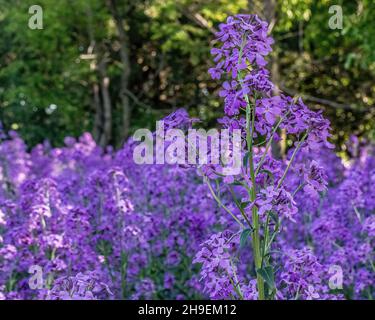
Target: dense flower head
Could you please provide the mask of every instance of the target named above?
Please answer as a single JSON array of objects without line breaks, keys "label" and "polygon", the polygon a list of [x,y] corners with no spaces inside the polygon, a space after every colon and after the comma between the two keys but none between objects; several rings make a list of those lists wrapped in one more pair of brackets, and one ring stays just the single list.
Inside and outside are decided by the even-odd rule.
[{"label": "dense flower head", "polygon": [[261,190],[255,202],[249,207],[252,208],[252,205],[256,205],[258,208],[258,212],[261,217],[264,217],[267,212],[273,211],[282,217],[284,217],[294,222],[294,216],[298,210],[295,202],[292,196],[288,191],[283,188],[278,189],[271,186]]},{"label": "dense flower head", "polygon": [[248,68],[248,63],[256,65],[261,68],[268,64],[264,58],[271,50],[272,38],[268,37],[268,27],[267,23],[261,20],[255,15],[238,15],[236,16],[228,17],[226,23],[220,24],[219,27],[220,31],[216,35],[217,39],[222,45],[221,47],[212,49],[211,52],[215,57],[216,67],[209,70],[213,78],[219,79],[223,72],[231,73],[233,78],[237,78],[238,71]]},{"label": "dense flower head", "polygon": [[[217,34],[218,47],[213,48],[211,52],[217,66],[208,70],[214,79],[221,79],[223,75],[228,75],[227,79],[224,79],[219,94],[224,100],[224,113],[230,118],[236,118],[230,125],[244,128],[243,124],[239,125],[243,116],[243,111],[249,108],[251,103],[255,104],[254,127],[256,132],[251,132],[253,139],[263,137],[279,140],[277,128],[284,129],[287,134],[294,135],[298,138],[304,140],[303,148],[315,151],[322,147],[333,147],[327,140],[330,136],[330,122],[325,119],[320,111],[316,112],[309,109],[303,102],[301,98],[292,98],[284,95],[272,96],[273,85],[269,79],[269,73],[266,67],[266,56],[271,52],[272,38],[267,35],[268,29],[268,24],[255,15],[238,15],[228,18],[226,23],[220,25],[220,30]],[[224,125],[229,126],[226,118],[225,123],[221,120]]]},{"label": "dense flower head", "polygon": [[306,184],[304,188],[305,192],[311,194],[312,196],[316,196],[318,192],[322,192],[326,190],[327,188],[327,177],[326,177],[324,169],[317,162],[313,160],[310,164],[309,168],[304,172],[304,180]]},{"label": "dense flower head", "polygon": [[230,243],[232,234],[228,231],[223,233],[215,234],[210,237],[210,239],[204,242],[201,249],[197,254],[193,262],[202,264],[202,268],[201,272],[202,280],[204,280],[205,286],[204,291],[213,299],[222,299],[229,298],[234,292],[230,279],[234,279],[236,271],[234,266],[231,260],[229,251],[231,247]]},{"label": "dense flower head", "polygon": [[[272,38],[267,35],[268,29],[267,23],[261,20],[255,15],[239,15],[232,17],[228,17],[227,21],[219,26],[220,30],[216,35],[219,46],[211,50],[216,66],[210,69],[209,72],[213,79],[219,79],[225,74],[229,74],[229,79],[223,83],[223,88],[219,94],[225,100],[224,111],[229,116],[234,116],[239,114],[241,108],[246,107],[245,95],[257,91],[269,94],[273,86],[269,79],[269,73],[265,68],[266,62],[265,58],[271,51]],[[251,71],[243,78],[239,77],[239,73],[249,69]]]},{"label": "dense flower head", "polygon": [[79,273],[73,277],[63,277],[59,278],[54,281],[54,285],[52,289],[48,291],[46,300],[96,300],[99,298],[104,298],[112,294],[109,288],[106,284],[101,282],[96,274],[91,272],[87,272],[85,273]]},{"label": "dense flower head", "polygon": [[317,261],[317,259],[309,248],[304,248],[300,250],[291,250],[286,252],[284,262],[286,271],[282,272],[280,276],[281,287],[285,284],[287,289],[284,291],[289,297],[297,299],[300,298],[308,300],[322,299],[322,294],[325,294],[326,288],[322,284],[323,280],[322,276],[324,272],[323,266]]}]

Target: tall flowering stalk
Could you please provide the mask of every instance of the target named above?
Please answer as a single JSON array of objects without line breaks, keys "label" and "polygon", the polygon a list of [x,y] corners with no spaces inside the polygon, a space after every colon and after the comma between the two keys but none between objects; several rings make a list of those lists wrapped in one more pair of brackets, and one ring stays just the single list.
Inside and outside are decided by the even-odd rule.
[{"label": "tall flowering stalk", "polygon": [[[284,182],[300,149],[315,150],[321,146],[330,146],[327,140],[329,136],[329,122],[319,113],[310,111],[301,100],[285,96],[272,96],[273,85],[269,78],[265,58],[271,51],[272,38],[268,36],[268,24],[254,15],[238,15],[227,19],[226,23],[219,25],[220,30],[217,34],[217,47],[211,50],[216,66],[208,70],[213,79],[225,78],[220,95],[224,100],[224,111],[226,116],[220,120],[224,127],[232,129],[240,127],[243,131],[243,168],[241,174],[233,178],[225,178],[219,184],[220,169],[216,168],[216,175],[206,175],[206,180],[214,198],[239,224],[242,230],[240,238],[242,242],[251,235],[253,261],[256,278],[258,299],[274,298],[277,292],[274,281],[275,276],[271,263],[270,248],[281,228],[281,221],[285,219],[294,220],[297,208],[293,197],[307,182],[293,190]],[[295,139],[293,150],[286,164],[273,158],[270,151],[273,140],[279,140],[278,129],[284,129],[289,136]],[[325,190],[326,183],[313,162],[310,166],[315,170],[312,174],[306,173],[309,178],[311,188],[317,187],[319,191]],[[219,195],[223,188],[230,193],[237,208],[229,209]],[[231,276],[227,273],[238,297],[243,298],[240,281],[236,275]],[[208,178],[216,179],[217,190],[215,190]],[[196,262],[208,262],[200,255]]]}]

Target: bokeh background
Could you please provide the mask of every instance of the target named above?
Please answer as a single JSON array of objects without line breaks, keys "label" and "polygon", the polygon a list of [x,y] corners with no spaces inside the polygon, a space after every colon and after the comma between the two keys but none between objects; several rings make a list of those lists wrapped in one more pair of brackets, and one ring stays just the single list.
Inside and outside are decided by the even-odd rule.
[{"label": "bokeh background", "polygon": [[[210,50],[217,25],[229,15],[239,13],[256,13],[268,21],[275,43],[270,65],[273,81],[281,91],[291,95],[300,95],[312,109],[322,109],[334,128],[332,140],[343,155],[347,152],[345,143],[353,133],[367,141],[375,138],[374,123],[375,77],[375,0],[265,0],[261,1],[243,0],[6,0],[0,0],[0,118],[5,130],[17,130],[30,147],[47,140],[54,146],[62,145],[65,136],[78,136],[86,131],[90,131],[100,145],[120,146],[139,127],[153,128],[156,120],[180,107],[186,107],[192,116],[199,116],[207,127],[215,126],[217,116],[222,114],[222,105],[217,93],[220,84],[211,80],[206,70],[212,65]],[[43,30],[31,30],[28,26],[30,5],[39,4],[43,9]],[[343,12],[343,29],[329,29],[328,22],[331,16],[328,9],[332,5],[341,5]]]}]

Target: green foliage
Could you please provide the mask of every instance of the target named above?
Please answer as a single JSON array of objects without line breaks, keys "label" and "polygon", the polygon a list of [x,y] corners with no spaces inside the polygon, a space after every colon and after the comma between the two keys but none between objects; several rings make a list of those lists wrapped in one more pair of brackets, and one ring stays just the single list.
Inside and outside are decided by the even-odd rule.
[{"label": "green foliage", "polygon": [[[311,2],[308,10],[312,14],[306,14],[306,19],[298,27],[303,29],[295,28],[295,38],[284,39],[278,47],[281,57],[283,86],[312,97],[308,103],[318,108],[322,108],[331,121],[334,129],[334,140],[341,149],[346,149],[345,143],[350,134],[371,137],[373,130],[373,118],[375,114],[374,104],[375,98],[375,86],[374,82],[375,66],[374,51],[375,53],[374,30],[370,26],[375,17],[374,2],[365,0],[359,1],[335,1],[322,0]],[[336,4],[341,5],[343,13],[343,29],[331,30],[327,24],[330,18],[329,7]],[[333,102],[333,104],[321,102],[313,98],[320,98]],[[301,44],[296,47],[292,42]]]},{"label": "green foliage", "polygon": [[[0,44],[1,63],[0,68],[0,80],[1,118],[7,127],[19,130],[26,140],[32,144],[48,139],[52,141],[62,141],[65,134],[76,135],[89,128],[90,119],[85,108],[87,104],[87,95],[84,82],[90,69],[79,59],[80,47],[75,37],[78,19],[72,6],[67,6],[60,1],[44,0],[38,2],[44,9],[44,30],[32,30],[28,28],[28,7],[35,2],[29,1],[20,1],[5,6],[6,13],[2,17],[0,23],[2,31],[2,40]],[[4,7],[3,2],[0,7]]]},{"label": "green foliage", "polygon": [[[44,30],[32,30],[28,28],[28,8],[35,3],[30,0],[0,0],[0,26],[2,33],[0,44],[0,117],[6,128],[18,130],[29,144],[33,145],[47,139],[55,145],[61,144],[65,135],[77,136],[87,130],[94,130],[95,108],[93,104],[93,85],[101,81],[92,65],[97,60],[87,57],[89,49],[93,47],[97,55],[107,57],[107,72],[110,80],[114,133],[113,143],[118,143],[115,136],[120,136],[121,124],[121,109],[119,105],[119,96],[123,66],[120,59],[120,45],[115,23],[104,0],[82,0],[68,1],[41,0],[37,2],[44,9]],[[275,25],[272,32],[275,39],[274,58],[279,68],[280,87],[311,98],[306,102],[311,106],[323,109],[331,120],[335,129],[335,140],[339,146],[344,147],[344,142],[351,133],[374,137],[373,127],[375,92],[374,78],[375,70],[375,30],[372,26],[375,18],[375,5],[373,0],[341,1],[317,0],[278,0],[275,9]],[[138,1],[117,1],[119,14],[123,17],[125,30],[129,37],[130,69],[129,89],[132,110],[131,129],[154,126],[154,121],[178,107],[187,107],[193,116],[199,116],[209,126],[216,126],[214,119],[222,113],[220,100],[217,96],[217,83],[210,80],[207,70],[212,64],[209,49],[214,32],[227,15],[243,12],[268,15],[265,8],[273,1],[227,0],[142,0]],[[339,3],[343,9],[343,30],[332,30],[328,28],[329,6]],[[336,102],[336,107],[321,100]]]}]

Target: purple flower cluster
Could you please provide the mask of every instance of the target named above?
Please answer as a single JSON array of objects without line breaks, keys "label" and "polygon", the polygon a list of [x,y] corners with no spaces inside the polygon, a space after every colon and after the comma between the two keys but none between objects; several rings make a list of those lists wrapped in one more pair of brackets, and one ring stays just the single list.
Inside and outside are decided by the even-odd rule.
[{"label": "purple flower cluster", "polygon": [[[320,112],[311,111],[301,99],[284,96],[272,96],[272,84],[269,80],[265,58],[271,50],[272,39],[267,35],[267,24],[254,15],[238,15],[228,18],[226,23],[221,25],[217,37],[218,48],[212,50],[216,66],[209,71],[213,79],[227,77],[219,94],[224,100],[225,117],[218,122],[225,128],[240,128],[243,133],[243,167],[240,175],[230,179],[205,173],[208,179],[215,180],[215,184],[208,180],[208,184],[215,199],[237,223],[226,228],[227,232],[240,233],[239,242],[245,243],[250,239],[251,246],[243,253],[232,253],[233,270],[237,270],[236,282],[230,281],[231,287],[228,291],[230,276],[217,278],[217,266],[204,247],[196,256],[203,265],[201,273],[206,292],[216,299],[221,285],[232,297],[254,299],[333,299],[342,298],[344,292],[347,297],[372,297],[374,289],[373,244],[370,237],[373,220],[369,214],[374,212],[368,199],[373,199],[372,189],[353,184],[354,179],[361,179],[361,183],[369,180],[358,177],[344,179],[345,175],[356,175],[357,170],[349,174],[338,162],[328,141],[330,134],[330,125]],[[280,160],[273,158],[271,150],[273,142],[280,139],[278,134],[281,129],[294,142],[285,159]],[[343,273],[342,286],[330,286],[328,274],[331,267],[338,267]],[[351,214],[350,219],[344,218],[346,212]],[[362,225],[354,227],[355,219]],[[366,167],[367,173],[372,172],[372,168]],[[354,294],[348,294],[354,285]],[[334,186],[328,191],[329,182]]]},{"label": "purple flower cluster", "polygon": [[84,273],[79,273],[73,277],[69,277],[67,276],[56,279],[51,290],[49,290],[47,295],[46,300],[96,300],[100,298],[104,299],[113,294],[110,290],[107,285],[101,282],[98,276],[89,272]]},{"label": "purple flower cluster", "polygon": [[205,285],[204,289],[212,299],[227,299],[234,295],[235,295],[234,289],[231,283],[236,283],[238,280],[236,274],[236,269],[232,262],[230,253],[232,236],[228,231],[224,233],[221,233],[212,235],[209,240],[205,241],[201,246],[202,248],[197,254],[193,263],[202,263],[201,275]]},{"label": "purple flower cluster", "polygon": [[[231,80],[223,82],[223,88],[220,92],[220,96],[225,99],[225,105],[224,110],[227,115],[231,116],[239,114],[240,108],[246,107],[246,102],[243,95],[255,90],[269,93],[273,86],[269,79],[269,72],[264,68],[267,63],[264,58],[271,50],[272,38],[267,36],[268,26],[256,16],[250,15],[239,15],[235,17],[228,17],[227,22],[219,26],[220,30],[217,34],[217,39],[221,46],[220,48],[213,48],[211,52],[217,65],[214,68],[208,69],[213,79],[219,79],[225,74],[230,74]],[[245,78],[240,80],[238,74],[248,69],[250,62],[252,69]]]},{"label": "purple flower cluster", "polygon": [[[0,145],[0,290],[2,298],[11,299],[43,298],[47,289],[51,298],[102,298],[91,290],[83,290],[74,283],[90,282],[89,277],[95,274],[93,280],[107,285],[112,293],[108,298],[198,298],[203,296],[197,272],[186,272],[200,244],[208,236],[218,220],[218,212],[206,186],[199,182],[194,169],[159,165],[141,166],[134,163],[132,157],[133,144],[129,142],[124,148],[116,152],[99,148],[87,133],[77,141],[72,138],[66,139],[66,147],[52,148],[47,144],[37,146],[29,152],[21,139],[12,132]],[[34,265],[40,266],[43,271],[43,286],[42,290],[29,288],[29,279],[34,275],[28,273],[29,267]],[[168,279],[168,288],[164,287],[164,279]],[[68,284],[73,288],[63,290]]]}]

